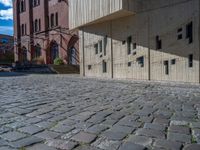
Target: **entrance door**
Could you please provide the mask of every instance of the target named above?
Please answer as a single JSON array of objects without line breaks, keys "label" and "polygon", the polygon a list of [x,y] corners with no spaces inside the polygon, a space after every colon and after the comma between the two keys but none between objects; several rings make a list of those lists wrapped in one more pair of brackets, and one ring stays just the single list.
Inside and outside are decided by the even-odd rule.
[{"label": "entrance door", "polygon": [[51,62],[53,63],[55,59],[59,57],[59,48],[57,43],[55,42],[53,42],[51,46]]},{"label": "entrance door", "polygon": [[73,46],[71,49],[70,47],[70,51],[69,55],[70,53],[69,58],[69,64],[76,65],[77,65],[76,51],[76,50]]}]

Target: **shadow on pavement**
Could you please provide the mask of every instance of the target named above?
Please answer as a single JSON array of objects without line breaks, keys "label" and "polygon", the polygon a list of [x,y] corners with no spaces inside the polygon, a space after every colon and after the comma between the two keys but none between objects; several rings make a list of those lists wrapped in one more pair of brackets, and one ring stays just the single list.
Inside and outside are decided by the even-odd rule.
[{"label": "shadow on pavement", "polygon": [[0,72],[0,77],[9,77],[22,76],[26,76],[29,74],[15,72]]}]

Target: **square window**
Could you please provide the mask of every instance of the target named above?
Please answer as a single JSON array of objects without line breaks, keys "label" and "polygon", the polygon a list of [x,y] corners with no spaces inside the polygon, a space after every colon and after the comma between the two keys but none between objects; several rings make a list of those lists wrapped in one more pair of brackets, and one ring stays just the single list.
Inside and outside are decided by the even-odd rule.
[{"label": "square window", "polygon": [[176,63],[176,59],[172,59],[171,61],[171,65],[175,65]]}]

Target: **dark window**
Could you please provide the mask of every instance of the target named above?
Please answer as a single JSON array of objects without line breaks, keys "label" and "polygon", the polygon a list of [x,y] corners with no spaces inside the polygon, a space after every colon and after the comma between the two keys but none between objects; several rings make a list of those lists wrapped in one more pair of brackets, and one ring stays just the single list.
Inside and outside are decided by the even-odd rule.
[{"label": "dark window", "polygon": [[137,60],[138,64],[142,67],[144,67],[144,56],[137,58]]},{"label": "dark window", "polygon": [[37,32],[38,30],[38,20],[36,19],[34,23],[34,32]]},{"label": "dark window", "polygon": [[54,14],[51,14],[51,27],[54,27]]},{"label": "dark window", "polygon": [[157,51],[158,49],[162,49],[162,41],[159,36],[156,36],[156,47]]},{"label": "dark window", "polygon": [[24,24],[22,24],[21,29],[21,35],[24,35]]},{"label": "dark window", "polygon": [[26,6],[25,0],[21,0],[19,6],[20,4],[20,8],[19,9],[22,14],[23,11],[24,13],[26,8],[25,4]]},{"label": "dark window", "polygon": [[127,54],[130,55],[131,53],[131,49],[132,37],[131,36],[127,38]]},{"label": "dark window", "polygon": [[176,63],[176,59],[172,59],[171,61],[171,65],[175,65]]},{"label": "dark window", "polygon": [[102,41],[103,40],[99,41],[99,48],[101,54],[102,52]]},{"label": "dark window", "polygon": [[190,54],[188,57],[188,65],[191,69],[193,66],[193,54]]},{"label": "dark window", "polygon": [[55,21],[57,27],[58,25],[58,13],[56,13],[55,16]]},{"label": "dark window", "polygon": [[181,40],[183,38],[182,35],[183,34],[178,34],[177,39],[177,40]]},{"label": "dark window", "polygon": [[135,43],[133,43],[133,49],[137,49],[137,44]]},{"label": "dark window", "polygon": [[102,65],[103,73],[106,73],[107,71],[107,62],[105,62],[104,59]]},{"label": "dark window", "polygon": [[106,56],[106,52],[107,44],[107,36],[105,36],[104,39],[104,56]]},{"label": "dark window", "polygon": [[128,62],[128,67],[131,67],[131,62]]},{"label": "dark window", "polygon": [[39,31],[41,31],[41,20],[39,18],[38,27]]},{"label": "dark window", "polygon": [[165,61],[164,62],[165,70],[165,74],[168,75],[169,75],[169,61],[167,60]]},{"label": "dark window", "polygon": [[88,70],[91,70],[92,68],[92,66],[90,65],[88,65]]},{"label": "dark window", "polygon": [[190,23],[186,25],[186,39],[189,39],[189,43],[190,45],[193,41],[193,22],[190,22]]},{"label": "dark window", "polygon": [[122,45],[126,44],[126,43],[125,39],[123,42],[122,40]]},{"label": "dark window", "polygon": [[98,44],[95,44],[94,46],[95,50],[95,54],[98,54]]},{"label": "dark window", "polygon": [[47,18],[47,28],[50,28],[49,17],[48,15]]}]

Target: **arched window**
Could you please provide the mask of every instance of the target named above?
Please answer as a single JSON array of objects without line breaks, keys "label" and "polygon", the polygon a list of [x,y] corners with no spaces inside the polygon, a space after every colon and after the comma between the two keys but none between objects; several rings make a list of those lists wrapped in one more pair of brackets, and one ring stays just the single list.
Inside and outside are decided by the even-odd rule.
[{"label": "arched window", "polygon": [[54,27],[54,14],[51,14],[51,27]]},{"label": "arched window", "polygon": [[21,55],[23,63],[24,61],[25,63],[28,59],[27,56],[27,52],[28,52],[26,48],[27,47],[22,47]]},{"label": "arched window", "polygon": [[25,6],[25,0],[21,0],[20,3],[20,12],[24,12],[26,7]]},{"label": "arched window", "polygon": [[36,19],[34,23],[34,31],[37,32],[38,30],[38,20]]},{"label": "arched window", "polygon": [[33,52],[35,52],[34,57],[37,58],[41,56],[41,46],[38,44],[36,44],[34,48],[35,51]]}]

